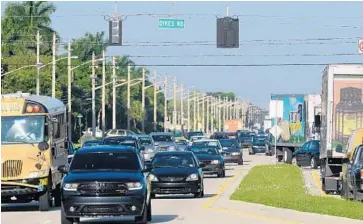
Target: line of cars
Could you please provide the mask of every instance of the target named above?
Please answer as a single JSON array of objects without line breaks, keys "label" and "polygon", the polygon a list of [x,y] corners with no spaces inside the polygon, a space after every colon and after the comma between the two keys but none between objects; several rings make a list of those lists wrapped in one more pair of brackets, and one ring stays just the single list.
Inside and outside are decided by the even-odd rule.
[{"label": "line of cars", "polygon": [[151,199],[164,194],[191,194],[196,198],[204,197],[204,175],[211,174],[222,178],[226,176],[225,162],[237,162],[239,166],[243,164],[243,153],[239,144],[233,139],[226,139],[220,140],[203,138],[192,141],[190,145],[188,141],[181,140],[185,144],[178,144],[172,133],[163,133],[159,132],[148,135],[109,136],[101,141],[86,141],[83,147],[76,151],[68,166],[59,166],[58,170],[64,174],[61,189],[61,224],[68,224],[80,221],[80,217],[129,216],[134,217],[135,223],[146,223],[152,219],[152,212]]}]

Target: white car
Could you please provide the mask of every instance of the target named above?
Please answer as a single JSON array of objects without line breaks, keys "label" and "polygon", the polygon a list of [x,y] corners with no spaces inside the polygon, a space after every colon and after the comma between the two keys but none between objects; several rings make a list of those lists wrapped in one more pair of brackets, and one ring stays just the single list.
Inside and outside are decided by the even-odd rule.
[{"label": "white car", "polygon": [[221,149],[223,148],[219,141],[220,140],[212,139],[198,139],[200,140],[196,140],[191,143],[191,146],[196,145],[201,145],[217,147],[218,151],[220,152],[224,151]]},{"label": "white car", "polygon": [[208,140],[210,139],[206,136],[192,136],[189,142],[189,146],[190,144],[191,146],[194,141],[206,139]]}]

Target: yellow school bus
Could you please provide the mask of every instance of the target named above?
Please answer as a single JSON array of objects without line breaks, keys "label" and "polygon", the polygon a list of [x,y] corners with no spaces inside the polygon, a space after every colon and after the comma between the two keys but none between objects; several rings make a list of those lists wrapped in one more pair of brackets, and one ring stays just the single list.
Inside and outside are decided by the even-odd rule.
[{"label": "yellow school bus", "polygon": [[66,107],[60,100],[46,96],[28,94],[23,93],[1,95],[1,161],[2,165],[1,184],[1,197],[2,203],[22,203],[29,202],[33,200],[39,201],[39,211],[47,211],[52,205],[52,199],[54,196],[55,206],[60,206],[61,202],[60,197],[60,186],[62,175],[57,169],[58,166],[67,164],[68,149],[67,136]]}]

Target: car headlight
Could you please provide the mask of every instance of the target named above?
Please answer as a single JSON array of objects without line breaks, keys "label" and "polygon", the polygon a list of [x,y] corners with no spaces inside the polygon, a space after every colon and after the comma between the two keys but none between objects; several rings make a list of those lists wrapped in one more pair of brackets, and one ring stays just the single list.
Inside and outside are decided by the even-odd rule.
[{"label": "car headlight", "polygon": [[230,155],[235,156],[242,154],[239,152],[234,152]]},{"label": "car headlight", "polygon": [[30,178],[37,178],[45,176],[49,175],[48,174],[48,170],[42,170],[40,171],[30,172],[29,177]]},{"label": "car headlight", "polygon": [[66,191],[77,191],[77,189],[79,185],[78,183],[66,183],[65,185],[64,183],[63,189]]},{"label": "car headlight", "polygon": [[187,181],[195,181],[199,179],[198,174],[192,174],[188,176],[186,180]]},{"label": "car headlight", "polygon": [[174,146],[170,146],[169,145],[168,150],[175,150],[177,148]]},{"label": "car headlight", "polygon": [[149,174],[149,180],[153,182],[157,182],[158,180],[158,179],[155,175],[151,174]]},{"label": "car headlight", "polygon": [[210,163],[213,164],[219,164],[219,161],[218,160],[214,160]]},{"label": "car headlight", "polygon": [[126,183],[127,188],[130,190],[138,190],[142,189],[143,185],[139,182],[128,182],[130,183]]}]

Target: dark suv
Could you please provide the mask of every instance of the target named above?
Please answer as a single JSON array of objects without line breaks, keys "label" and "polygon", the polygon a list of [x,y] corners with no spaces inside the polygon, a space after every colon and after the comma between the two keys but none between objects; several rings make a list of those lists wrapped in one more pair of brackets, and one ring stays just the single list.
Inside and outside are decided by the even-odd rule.
[{"label": "dark suv", "polygon": [[63,178],[61,189],[61,198],[62,202],[61,209],[61,224],[69,224],[75,222],[79,222],[81,217],[129,216],[135,217],[135,223],[145,224],[152,219],[151,210],[151,198],[150,200],[151,185],[150,181],[147,177],[147,173],[151,170],[144,169],[139,155],[133,147],[103,145],[83,148],[79,149],[75,154],[69,168],[66,166],[61,166],[57,169],[67,175]]}]

